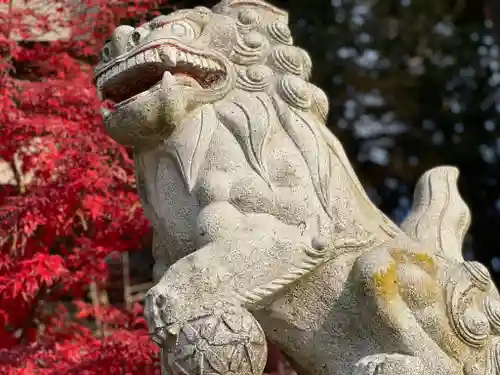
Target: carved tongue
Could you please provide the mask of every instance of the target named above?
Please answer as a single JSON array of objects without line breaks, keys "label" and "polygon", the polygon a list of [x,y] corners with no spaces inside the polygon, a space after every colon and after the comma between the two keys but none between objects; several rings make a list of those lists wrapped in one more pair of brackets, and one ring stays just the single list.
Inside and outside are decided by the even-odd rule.
[{"label": "carved tongue", "polygon": [[174,85],[182,85],[186,86],[202,88],[200,84],[192,77],[187,74],[181,73],[176,73],[173,75],[170,71],[165,71],[162,78],[162,88],[166,88],[170,87]]}]

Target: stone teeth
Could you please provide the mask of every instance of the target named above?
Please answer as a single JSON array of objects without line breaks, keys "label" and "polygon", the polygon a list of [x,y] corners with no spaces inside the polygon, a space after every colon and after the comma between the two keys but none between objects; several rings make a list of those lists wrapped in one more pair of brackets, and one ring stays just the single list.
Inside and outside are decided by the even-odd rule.
[{"label": "stone teeth", "polygon": [[186,53],[182,52],[183,51],[178,51],[177,54],[178,62],[185,63],[187,62],[187,57]]},{"label": "stone teeth", "polygon": [[141,64],[145,62],[145,54],[143,52],[136,54],[136,62],[137,64]]},{"label": "stone teeth", "polygon": [[209,70],[210,68],[210,64],[208,60],[206,58],[202,57],[201,58],[201,62],[202,68],[205,68],[203,69]]},{"label": "stone teeth", "polygon": [[127,69],[129,69],[134,66],[136,65],[135,57],[133,57],[128,59],[127,59],[126,63],[127,65]]},{"label": "stone teeth", "polygon": [[221,64],[217,62],[215,62],[216,70],[223,70],[223,68]]},{"label": "stone teeth", "polygon": [[189,54],[187,54],[187,63],[193,66],[195,65],[195,59],[193,55]]},{"label": "stone teeth", "polygon": [[148,62],[161,62],[161,57],[160,59],[159,51],[156,49],[151,49],[146,51],[145,52],[145,60]]},{"label": "stone teeth", "polygon": [[202,61],[200,56],[194,56],[194,62],[195,66],[199,67],[200,68],[204,67],[203,66]]},{"label": "stone teeth", "polygon": [[209,66],[210,66],[210,70],[217,70],[219,66],[219,64],[212,60],[208,60]]},{"label": "stone teeth", "polygon": [[201,69],[205,68],[205,65],[203,61],[204,60],[203,57],[199,56],[197,56],[196,62]]},{"label": "stone teeth", "polygon": [[154,52],[155,60],[158,62],[162,62],[162,60],[160,54],[160,50],[158,49],[154,49],[153,52]]},{"label": "stone teeth", "polygon": [[[206,73],[210,73],[223,70],[222,65],[219,63],[209,58],[188,53],[177,49],[171,46],[163,46],[158,48],[147,50],[127,59],[127,60],[117,64],[100,75],[96,82],[97,87],[101,87],[109,79],[124,71],[133,67],[138,64],[142,64],[148,62],[163,62],[168,67],[174,67],[180,64],[189,65],[201,69]],[[168,82],[170,77],[164,77]]]},{"label": "stone teeth", "polygon": [[144,52],[145,58],[145,60],[148,62],[154,62],[156,61],[155,56],[155,54],[153,50],[148,50]]},{"label": "stone teeth", "polygon": [[162,50],[166,65],[170,67],[175,67],[177,64],[178,59],[178,55],[177,51],[173,48],[166,46]]}]

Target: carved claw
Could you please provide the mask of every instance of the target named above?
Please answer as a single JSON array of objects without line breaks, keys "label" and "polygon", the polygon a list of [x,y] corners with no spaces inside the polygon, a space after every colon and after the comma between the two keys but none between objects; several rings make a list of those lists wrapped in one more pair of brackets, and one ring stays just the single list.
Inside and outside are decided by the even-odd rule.
[{"label": "carved claw", "polygon": [[153,341],[162,348],[168,340],[169,341],[177,335],[179,331],[179,324],[175,324],[169,317],[169,313],[172,309],[173,304],[165,289],[158,286],[155,286],[147,292],[145,299],[145,303],[144,314],[150,335]]},{"label": "carved claw", "polygon": [[167,332],[165,328],[157,328],[149,331],[150,336],[152,341],[159,346],[162,347],[167,340],[168,336],[167,337]]},{"label": "carved claw", "polygon": [[387,354],[375,354],[377,355],[368,356],[363,358],[355,364],[352,375],[373,375],[378,373],[382,365],[385,361],[387,357]]}]

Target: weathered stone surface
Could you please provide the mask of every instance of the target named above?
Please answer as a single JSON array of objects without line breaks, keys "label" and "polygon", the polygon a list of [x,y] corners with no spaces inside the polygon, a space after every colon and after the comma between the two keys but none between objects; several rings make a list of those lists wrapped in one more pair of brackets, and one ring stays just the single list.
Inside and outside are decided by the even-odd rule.
[{"label": "weathered stone surface", "polygon": [[457,170],[451,167],[434,168],[423,176],[417,187],[413,212],[399,229],[369,201],[336,137],[324,126],[329,104],[324,92],[309,82],[312,65],[307,53],[293,44],[286,13],[258,0],[225,0],[212,10],[200,7],[160,17],[136,29],[121,25],[104,48],[102,62],[96,68],[96,82],[102,96],[118,102],[114,111],[103,110],[105,128],[116,141],[134,146],[138,190],[145,210],[155,229],[156,284],[147,295],[145,312],[153,339],[163,347],[165,371],[186,374],[262,374],[266,351],[263,333],[284,351],[301,375],[381,374],[386,375],[491,375],[500,373],[500,298],[484,265],[462,259],[462,241],[470,220],[468,209],[457,192]]}]

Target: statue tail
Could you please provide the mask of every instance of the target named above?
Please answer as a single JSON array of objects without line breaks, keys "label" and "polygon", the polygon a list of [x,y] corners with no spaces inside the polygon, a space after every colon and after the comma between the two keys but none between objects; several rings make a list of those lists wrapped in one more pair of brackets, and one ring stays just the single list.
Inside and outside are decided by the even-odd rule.
[{"label": "statue tail", "polygon": [[415,240],[434,250],[436,254],[448,259],[460,262],[464,261],[462,251],[463,241],[471,220],[470,210],[462,199],[458,190],[457,183],[459,172],[457,168],[448,166],[441,166],[427,171],[419,180],[415,189],[413,206],[410,214],[401,225],[404,232]]}]

